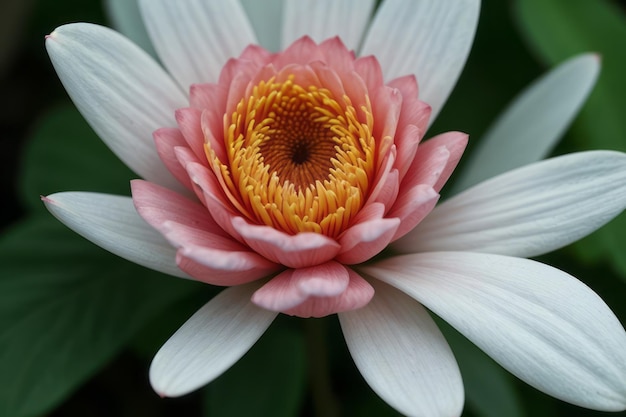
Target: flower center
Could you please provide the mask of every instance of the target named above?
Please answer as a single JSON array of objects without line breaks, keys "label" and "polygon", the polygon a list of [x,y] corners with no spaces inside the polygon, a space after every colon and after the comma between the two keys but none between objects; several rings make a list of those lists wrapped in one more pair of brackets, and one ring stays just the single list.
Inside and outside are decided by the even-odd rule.
[{"label": "flower center", "polygon": [[241,212],[254,222],[271,226],[290,234],[309,231],[336,237],[346,228],[365,202],[374,173],[375,161],[375,141],[372,136],[373,122],[371,107],[367,96],[362,102],[367,103],[357,110],[346,95],[335,97],[329,89],[314,85],[304,86],[298,84],[295,75],[290,75],[285,81],[278,81],[274,78],[259,83],[252,88],[250,96],[241,99],[232,114],[225,116],[225,144],[228,161],[219,161],[207,143],[207,155],[210,161],[221,170],[228,196]]}]

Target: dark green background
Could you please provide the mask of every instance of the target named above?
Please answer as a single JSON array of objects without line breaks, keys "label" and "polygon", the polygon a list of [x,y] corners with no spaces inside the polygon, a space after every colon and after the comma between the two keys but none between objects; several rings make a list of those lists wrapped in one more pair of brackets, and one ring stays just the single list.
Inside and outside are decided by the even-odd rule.
[{"label": "dark green background", "polygon": [[[0,254],[0,417],[48,416],[314,416],[315,410],[308,382],[313,377],[328,377],[337,400],[336,408],[345,416],[391,416],[398,415],[371,392],[352,363],[335,317],[308,322],[281,316],[249,354],[222,377],[204,389],[180,399],[159,399],[146,381],[149,362],[155,351],[187,317],[217,292],[214,288],[162,276],[122,261],[88,243],[55,221],[43,208],[38,195],[65,190],[89,190],[128,194],[128,180],[134,176],[108,152],[73,108],[51,66],[44,48],[44,36],[60,24],[77,21],[108,23],[98,0],[24,0],[0,3],[0,90],[2,98],[0,149],[0,182],[2,188]],[[603,71],[593,95],[556,153],[599,148],[626,150],[626,25],[624,2],[605,0],[484,0],[476,41],[467,66],[454,93],[432,131],[464,130],[476,141],[513,96],[550,67],[579,52],[596,51],[603,56]],[[598,416],[608,414],[584,410],[553,400],[508,375],[456,333],[442,324],[459,360],[466,384],[467,396],[465,416]],[[603,230],[542,260],[578,276],[602,296],[622,320],[626,320],[626,216],[622,215]],[[314,373],[310,364],[320,364],[320,352],[310,346],[328,347],[330,375]]]}]

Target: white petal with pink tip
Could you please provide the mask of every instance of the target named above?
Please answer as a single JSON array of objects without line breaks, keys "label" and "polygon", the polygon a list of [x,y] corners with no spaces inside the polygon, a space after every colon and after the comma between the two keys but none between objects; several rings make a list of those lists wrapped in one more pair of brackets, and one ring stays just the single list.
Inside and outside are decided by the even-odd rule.
[{"label": "white petal with pink tip", "polygon": [[285,47],[303,35],[311,36],[315,41],[320,42],[330,37],[339,36],[349,49],[358,50],[364,32],[369,21],[374,4],[374,0],[349,0],[345,1],[327,0],[300,0],[285,2],[282,32],[282,46]]},{"label": "white petal with pink tip", "polygon": [[394,286],[422,303],[453,326],[505,368],[524,381],[548,394],[573,404],[598,410],[615,411],[626,409],[626,333],[618,320],[605,303],[591,289],[567,273],[535,261],[498,255],[463,252],[433,252],[394,257],[361,269],[366,273]]},{"label": "white petal with pink tip", "polygon": [[571,154],[543,161],[508,172],[471,188],[436,207],[428,217],[407,235],[395,243],[394,247],[404,253],[449,250],[483,252],[525,257],[536,256],[557,249],[575,241],[597,229],[622,212],[626,203],[626,154],[609,151],[590,151]]},{"label": "white petal with pink tip", "polygon": [[97,134],[125,164],[145,179],[175,189],[184,189],[164,167],[153,144],[152,132],[163,126],[175,126],[174,110],[186,105],[186,98],[172,80],[147,53],[115,31],[101,26],[83,23],[60,26],[46,39],[46,46],[52,62],[65,88],[79,110]]},{"label": "white petal with pink tip", "polygon": [[449,346],[426,310],[415,301],[398,291],[384,284],[379,283],[375,285],[376,293],[368,305],[360,309],[339,314],[342,329],[351,354],[359,370],[367,382],[378,395],[395,409],[408,416],[416,416],[443,417],[460,415],[463,407],[464,393],[460,372]]},{"label": "white petal with pink tip", "polygon": [[465,63],[471,47],[479,16],[480,0],[386,0],[380,7],[365,38],[360,55],[374,54],[381,63],[387,81],[408,74],[415,74],[420,84],[420,99],[432,107],[431,123],[438,114],[455,84]]},{"label": "white petal with pink tip", "polygon": [[181,1],[159,0],[140,0],[139,3],[146,27],[154,45],[162,61],[183,89],[187,91],[193,83],[217,82],[220,71],[228,59],[241,53],[248,44],[258,43],[244,10],[237,0],[189,0]]},{"label": "white petal with pink tip", "polygon": [[43,200],[48,210],[57,218],[67,226],[82,236],[101,247],[125,259],[154,270],[175,276],[189,278],[186,274],[177,267],[175,261],[175,248],[167,242],[163,236],[142,219],[136,211],[131,198],[127,197],[87,192],[63,192],[46,196]]},{"label": "white petal with pink tip", "polygon": [[231,287],[223,291],[194,314],[161,348],[155,356],[150,368],[150,381],[156,392],[163,396],[174,397],[186,394],[206,384],[220,375],[237,361],[252,347],[270,325],[278,313],[259,308],[250,301],[250,296],[259,285],[250,284],[242,286]]}]

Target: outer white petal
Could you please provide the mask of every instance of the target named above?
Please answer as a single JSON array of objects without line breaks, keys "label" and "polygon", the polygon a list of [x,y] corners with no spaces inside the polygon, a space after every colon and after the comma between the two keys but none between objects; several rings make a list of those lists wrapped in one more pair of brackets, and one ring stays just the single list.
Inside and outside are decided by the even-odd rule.
[{"label": "outer white petal", "polygon": [[281,48],[281,29],[283,20],[284,0],[240,0],[245,10],[259,42],[263,47],[273,52],[278,52]]},{"label": "outer white petal", "polygon": [[153,141],[152,132],[160,127],[176,125],[174,114],[175,109],[186,106],[188,101],[172,80],[147,53],[118,33],[105,27],[84,23],[76,23],[59,27],[47,37],[46,46],[52,62],[65,88],[79,110],[97,134],[123,162],[145,179],[173,189],[183,189],[160,161]]},{"label": "outer white petal", "polygon": [[196,312],[162,347],[155,356],[150,368],[150,381],[156,392],[164,396],[174,397],[186,394],[210,382],[229,368],[248,351],[267,329],[278,313],[259,308],[250,301],[250,297],[259,285],[254,283],[246,285],[227,288]]},{"label": "outer white petal", "polygon": [[594,86],[600,70],[600,60],[596,54],[586,54],[570,59],[536,81],[522,92],[497,119],[480,142],[477,149],[472,153],[464,171],[459,175],[454,187],[454,191],[460,191],[491,177],[515,168],[538,161],[546,157],[561,137],[580,109]]},{"label": "outer white petal", "polygon": [[432,106],[432,115],[430,120],[433,121],[443,106],[454,86],[464,66],[472,44],[479,16],[480,0],[384,0],[376,15],[364,42],[361,55],[375,55],[380,62],[386,80],[413,73],[417,78],[420,89],[420,99]]},{"label": "outer white petal", "polygon": [[583,283],[564,272],[532,260],[495,255],[464,252],[434,252],[395,257],[362,269],[367,273],[396,287],[422,303],[453,326],[510,372],[531,385],[559,399],[584,407],[607,411],[626,410],[626,333],[618,320],[605,303]]},{"label": "outer white petal", "polygon": [[184,90],[188,90],[193,83],[216,82],[222,68],[229,58],[237,57],[250,43],[257,43],[254,33],[243,8],[237,0],[187,0],[183,1],[161,0],[139,0],[140,7],[148,32],[159,55],[164,64]]},{"label": "outer white petal", "polygon": [[148,35],[139,11],[137,0],[106,0],[104,3],[106,11],[112,21],[114,28],[126,36],[153,56],[156,56],[156,52],[153,47]]},{"label": "outer white petal", "polygon": [[358,368],[365,379],[375,392],[390,405],[407,416],[459,416],[463,408],[464,398],[463,385],[459,369],[450,348],[433,320],[422,306],[404,294],[383,284],[374,282],[376,292],[371,302],[361,309],[339,314],[341,325],[350,352]]},{"label": "outer white petal", "polygon": [[331,0],[286,0],[283,23],[282,40],[282,46],[285,47],[303,35],[308,35],[316,41],[320,42],[330,37],[339,36],[348,49],[358,50],[366,27],[370,20],[374,4],[374,0],[347,0],[343,1]]},{"label": "outer white petal", "polygon": [[59,220],[73,230],[90,241],[114,254],[137,264],[174,276],[188,278],[188,276],[178,268],[175,261],[176,249],[168,243],[163,236],[145,222],[137,213],[130,197],[84,192],[63,192],[46,196],[43,200],[48,210]]},{"label": "outer white petal", "polygon": [[486,181],[455,196],[434,209],[428,217],[406,236],[394,244],[396,249],[404,253],[447,250],[481,252],[527,257],[536,256],[559,248],[578,240],[602,226],[626,208],[626,154],[612,151],[591,151],[565,155],[522,167]]}]

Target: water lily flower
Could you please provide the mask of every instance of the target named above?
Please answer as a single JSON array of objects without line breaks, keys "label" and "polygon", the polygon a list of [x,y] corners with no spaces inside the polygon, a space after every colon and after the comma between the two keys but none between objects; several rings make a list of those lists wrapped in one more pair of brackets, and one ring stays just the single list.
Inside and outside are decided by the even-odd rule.
[{"label": "water lily flower", "polygon": [[[144,179],[132,181],[132,197],[80,192],[57,193],[43,198],[49,210],[72,229],[111,252],[157,271],[227,287],[191,317],[156,354],[149,373],[155,391],[166,396],[180,396],[209,383],[244,355],[280,313],[305,317],[337,314],[352,358],[373,390],[400,413],[417,416],[460,415],[464,400],[462,378],[449,346],[424,307],[443,318],[513,374],[550,395],[591,409],[620,410],[626,409],[626,333],[617,318],[592,290],[565,272],[526,258],[561,248],[603,225],[626,208],[626,155],[604,150],[573,154],[525,165],[479,183],[436,206],[440,191],[462,155],[468,136],[454,131],[421,140],[455,84],[469,51],[478,18],[479,0],[386,0],[374,12],[374,1],[293,1],[263,22],[251,11],[258,3],[232,0],[140,1],[140,9],[154,47],[166,71],[144,51],[113,30],[83,22],[59,27],[45,41],[52,61],[68,93],[94,130],[127,165]],[[512,108],[496,132],[498,137],[533,128],[533,103],[545,105],[536,117],[554,138],[579,107],[593,82],[572,87],[562,72],[541,83]],[[552,112],[551,89],[576,91],[561,115]],[[588,55],[564,73],[588,76],[599,63]],[[260,46],[253,27],[267,39],[280,39],[280,44]]]}]

